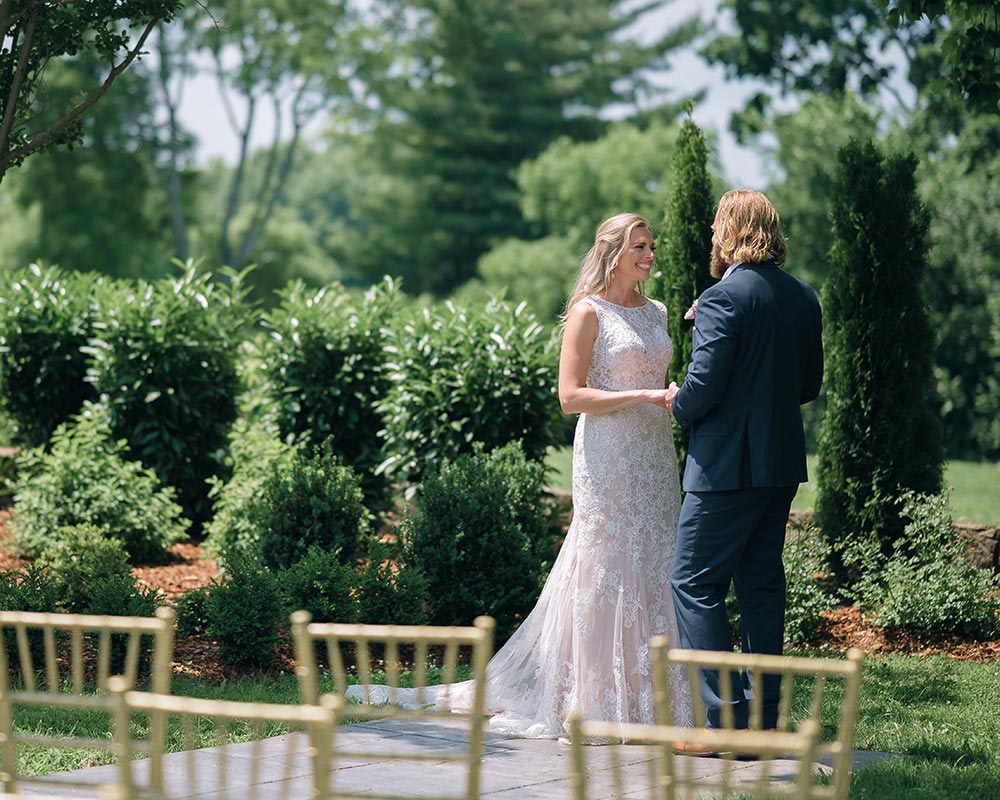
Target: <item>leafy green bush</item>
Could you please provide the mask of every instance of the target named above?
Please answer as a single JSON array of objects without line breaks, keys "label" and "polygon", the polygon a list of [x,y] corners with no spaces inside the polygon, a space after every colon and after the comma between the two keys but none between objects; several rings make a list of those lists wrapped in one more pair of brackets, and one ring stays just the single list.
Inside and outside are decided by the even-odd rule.
[{"label": "leafy green bush", "polygon": [[383,544],[372,538],[369,548],[367,561],[357,577],[358,622],[376,624],[418,625],[428,623],[427,600],[427,580],[419,570],[398,559],[394,562],[390,561],[390,550]]},{"label": "leafy green bush", "polygon": [[130,576],[128,554],[121,539],[107,537],[96,525],[85,523],[59,529],[54,540],[50,541],[38,556],[36,563],[46,572],[52,585],[58,593],[61,605],[68,611],[80,612],[89,601],[95,581],[111,576]]},{"label": "leafy green bush", "polygon": [[38,448],[22,451],[18,457],[18,492],[9,526],[18,551],[28,554],[37,554],[59,541],[61,529],[86,524],[94,525],[107,537],[121,540],[134,564],[160,559],[167,547],[185,537],[187,525],[172,489],[162,487],[153,472],[137,462],[126,460],[126,443],[112,438],[106,423],[93,407],[85,406],[80,415],[56,429],[50,439],[48,451]]},{"label": "leafy green bush", "polygon": [[296,448],[279,440],[278,436],[264,425],[256,425],[240,420],[234,427],[230,448],[233,460],[232,476],[227,480],[213,478],[210,496],[213,501],[213,517],[206,527],[205,548],[223,558],[238,550],[258,552],[260,544],[260,530],[255,515],[265,485],[273,474],[282,474],[288,470],[296,456]]},{"label": "leafy green bush", "polygon": [[356,622],[358,602],[353,595],[357,575],[352,565],[342,563],[336,550],[330,552],[314,546],[309,548],[305,556],[294,564],[278,573],[278,580],[285,606],[289,612],[302,609],[309,611],[315,622]]},{"label": "leafy green bush", "polygon": [[47,574],[38,564],[30,563],[19,570],[0,570],[0,610],[41,612],[46,613],[61,611],[59,593]]},{"label": "leafy green bush", "polygon": [[393,388],[378,408],[385,422],[385,449],[389,456],[377,469],[404,481],[418,482],[427,471],[442,462],[472,451],[477,442],[488,451],[516,439],[531,459],[541,460],[550,444],[561,442],[560,413],[556,395],[557,344],[551,329],[542,326],[522,305],[515,307],[493,299],[482,309],[462,309],[449,302],[427,308],[391,331],[389,370]]},{"label": "leafy green bush", "polygon": [[225,577],[206,595],[207,634],[218,642],[220,659],[226,664],[241,667],[264,668],[270,664],[279,640],[278,627],[284,616],[279,583],[275,575],[257,558],[247,555],[238,555],[228,559],[225,566]]},{"label": "leafy green bush", "polygon": [[885,558],[876,539],[872,537],[854,542],[845,548],[844,561],[862,575],[853,592],[861,607],[871,613],[875,622],[886,627],[931,635],[958,635],[977,638],[990,638],[1000,632],[1000,598],[997,576],[972,564],[965,555],[964,545],[955,535],[946,494],[922,495],[909,491],[900,497],[901,517],[906,523],[902,537],[894,543],[892,556]]},{"label": "leafy green bush", "polygon": [[527,459],[518,443],[514,442],[487,454],[481,448],[444,465],[439,473],[429,475],[416,494],[417,513],[405,519],[399,527],[406,562],[426,575],[431,623],[446,625],[469,625],[477,615],[488,614],[496,619],[498,643],[506,639],[535,602],[549,564],[540,555],[547,550],[547,528],[541,501],[543,466]]},{"label": "leafy green bush", "polygon": [[277,409],[277,420],[281,436],[315,446],[324,442],[360,475],[370,506],[384,503],[385,480],[374,475],[374,469],[383,459],[382,444],[377,434],[383,425],[375,405],[384,398],[390,386],[386,368],[382,332],[398,309],[400,294],[389,278],[357,298],[336,284],[314,292],[297,282],[282,293],[282,303],[262,320],[271,333],[261,347],[261,360],[268,377],[266,390]]},{"label": "leafy green bush", "polygon": [[[0,571],[0,610],[51,613],[61,611],[58,593],[45,571],[31,562],[20,570],[8,570]],[[33,664],[43,664],[45,656],[44,633],[39,630],[28,631],[28,646]],[[15,630],[5,630],[3,645],[9,655],[18,651]],[[20,675],[20,663],[16,661],[8,664],[13,674]]]},{"label": "leafy green bush", "polygon": [[57,426],[79,411],[85,401],[96,396],[93,386],[85,381],[88,359],[82,350],[91,335],[90,291],[93,277],[34,265],[11,274],[0,293],[0,408],[13,424],[14,442],[31,447],[42,445]]},{"label": "leafy green bush", "polygon": [[[113,574],[95,580],[89,587],[89,596],[83,608],[84,613],[98,615],[112,615],[146,617],[154,617],[157,609],[164,604],[163,596],[155,589],[138,585],[130,574]],[[123,673],[126,662],[128,639],[127,634],[112,634],[110,641],[110,664],[111,674]],[[140,638],[139,657],[139,671],[144,672],[148,667],[153,644],[152,635],[145,635]],[[99,634],[94,634],[95,645]]]},{"label": "leafy green bush", "polygon": [[806,644],[815,638],[822,625],[821,612],[832,609],[835,605],[835,600],[828,590],[830,571],[828,560],[830,549],[829,545],[816,528],[809,526],[794,526],[786,542],[783,554],[786,579],[785,641],[791,645]]},{"label": "leafy green bush", "polygon": [[209,626],[207,607],[208,598],[213,588],[213,584],[192,589],[182,594],[175,600],[176,622],[176,631],[178,636],[201,636],[206,634]]},{"label": "leafy green bush", "polygon": [[189,266],[181,277],[155,282],[102,284],[95,289],[98,321],[94,323],[94,337],[88,350],[93,359],[88,377],[100,393],[115,436],[127,440],[131,455],[153,469],[163,483],[175,487],[186,514],[198,525],[210,517],[207,479],[222,472],[228,430],[235,417],[239,384],[236,366],[238,346],[247,320],[242,283],[236,276],[224,283]]},{"label": "leafy green bush", "polygon": [[343,464],[326,444],[316,449],[298,449],[289,464],[273,461],[256,501],[247,510],[247,523],[252,530],[259,531],[259,552],[266,566],[276,570],[287,568],[304,557],[313,545],[328,551],[339,551],[343,561],[353,563],[359,556],[370,529],[371,516],[363,504],[363,495],[358,477],[350,467]]}]

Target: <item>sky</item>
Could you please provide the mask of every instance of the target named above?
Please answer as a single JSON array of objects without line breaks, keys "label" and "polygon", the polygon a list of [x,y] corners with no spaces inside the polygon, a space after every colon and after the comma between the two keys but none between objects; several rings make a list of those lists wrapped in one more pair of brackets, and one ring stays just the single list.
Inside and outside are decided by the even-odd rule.
[{"label": "sky", "polygon": [[[672,90],[665,100],[671,101],[703,89],[707,90],[706,98],[694,108],[693,119],[702,129],[715,131],[725,179],[731,187],[767,188],[761,160],[754,151],[740,146],[728,131],[728,121],[732,112],[739,109],[756,88],[751,82],[725,80],[721,67],[711,67],[692,51],[678,53],[672,60],[670,72],[658,79],[664,87]],[[237,154],[237,139],[227,120],[213,80],[209,77],[195,78],[186,89],[180,111],[181,122],[199,138],[197,159],[201,164],[218,157],[233,164]],[[706,20],[717,14],[718,0],[674,0],[664,7],[649,14],[643,21],[638,35],[644,38],[658,35],[694,13]],[[272,134],[273,118],[262,112],[251,140],[255,146],[265,146]],[[725,17],[716,22],[725,26]]]}]

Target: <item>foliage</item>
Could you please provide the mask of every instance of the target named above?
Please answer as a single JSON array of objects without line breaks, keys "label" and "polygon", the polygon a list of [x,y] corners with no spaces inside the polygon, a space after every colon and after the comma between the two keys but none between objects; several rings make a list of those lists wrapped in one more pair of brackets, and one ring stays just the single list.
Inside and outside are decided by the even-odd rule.
[{"label": "foliage", "polygon": [[[0,610],[51,613],[60,611],[60,600],[57,588],[50,579],[48,574],[36,563],[29,563],[20,569],[0,570]],[[8,642],[8,653],[12,650],[13,642]],[[12,637],[12,631],[7,634]]]},{"label": "foliage", "polygon": [[91,334],[92,321],[89,298],[93,278],[64,272],[59,269],[32,264],[29,268],[10,274],[0,295],[0,408],[13,424],[15,442],[31,447],[44,444],[54,429],[80,410],[84,402],[94,396],[93,388],[85,382],[87,359],[82,350]]},{"label": "foliage", "polygon": [[277,578],[285,608],[290,611],[305,610],[310,612],[314,621],[349,623],[356,621],[357,611],[357,601],[352,594],[356,576],[353,565],[342,563],[338,549],[328,551],[316,546],[311,546],[302,558],[279,572]]},{"label": "foliage", "polygon": [[279,461],[272,461],[267,479],[261,486],[257,501],[248,510],[248,526],[259,533],[259,553],[265,565],[274,570],[287,568],[304,557],[312,547],[338,552],[345,563],[352,564],[363,551],[363,544],[370,532],[371,516],[363,504],[363,495],[357,475],[325,443],[317,448],[300,448],[286,466]]},{"label": "foliage", "polygon": [[527,459],[516,441],[489,453],[479,446],[473,452],[444,463],[439,472],[432,472],[420,486],[416,498],[416,510],[398,527],[406,563],[420,570],[427,578],[431,623],[444,625],[468,625],[481,613],[496,619],[498,643],[502,643],[531,608],[541,588],[548,564],[541,556],[548,542],[541,499],[543,466]]},{"label": "foliage", "polygon": [[[669,379],[679,385],[683,383],[693,350],[693,329],[684,323],[684,315],[691,303],[715,282],[709,271],[715,206],[708,166],[708,148],[703,133],[690,117],[682,122],[673,156],[673,187],[668,201],[658,242],[659,262],[646,288],[647,294],[664,302],[668,310],[668,327],[673,346],[673,354],[668,373]],[[679,467],[683,473],[687,450],[687,437],[674,420],[674,435]]]},{"label": "foliage", "polygon": [[673,50],[693,40],[701,25],[689,19],[657,40],[638,42],[632,28],[653,3],[630,8],[628,3],[572,0],[527,0],[514,4],[501,0],[481,0],[473,5],[424,0],[406,3],[396,0],[371,11],[379,15],[373,24],[392,34],[386,78],[370,86],[377,114],[371,159],[379,175],[377,192],[350,198],[371,241],[380,245],[344,253],[364,279],[384,274],[387,257],[410,289],[442,296],[472,277],[477,259],[493,245],[507,238],[530,238],[531,232],[520,216],[513,170],[562,134],[578,140],[598,136],[606,126],[599,113],[610,104],[632,102],[644,81],[643,70],[662,64]]},{"label": "foliage", "polygon": [[[138,64],[117,79],[113,90],[102,98],[98,112],[84,117],[80,133],[87,147],[53,148],[38,154],[6,177],[18,207],[39,220],[15,251],[22,263],[33,258],[81,271],[95,271],[120,277],[159,276],[168,272],[173,251],[167,205],[164,201],[156,160],[162,151],[148,73]],[[40,123],[54,122],[76,100],[82,88],[99,83],[106,68],[97,55],[85,51],[72,60],[57,61],[47,68],[44,105],[38,109]],[[190,206],[193,196],[189,187],[185,198]]]},{"label": "foliage", "polygon": [[941,416],[949,457],[1000,462],[1000,254],[1000,121],[995,114],[970,117],[956,139],[927,159],[920,179],[922,194],[935,211],[931,220],[930,237],[935,246],[930,250],[929,297],[933,326],[937,334],[935,377],[942,396]]},{"label": "foliage", "polygon": [[427,609],[428,595],[427,581],[421,572],[398,557],[391,562],[389,548],[374,538],[370,542],[366,563],[359,571],[357,585],[358,621],[362,623],[379,624],[414,625],[428,624],[429,620]]},{"label": "foliage", "polygon": [[831,251],[831,271],[823,290],[827,365],[826,382],[828,406],[819,441],[817,520],[825,536],[833,545],[852,536],[873,535],[887,554],[903,528],[896,499],[907,489],[932,493],[940,490],[943,459],[940,425],[935,412],[930,358],[933,336],[922,299],[926,277],[927,213],[917,197],[914,174],[916,159],[911,155],[883,155],[873,144],[855,140],[839,152],[841,167],[834,186],[832,216],[836,241]]},{"label": "foliage", "polygon": [[878,0],[880,6],[889,8],[888,21],[900,26],[923,25],[928,17],[932,22],[947,14],[948,29],[940,45],[945,66],[940,81],[957,101],[987,113],[996,113],[1000,105],[1000,66],[996,54],[1000,46],[1000,18],[996,2],[983,2],[979,0]]},{"label": "foliage", "polygon": [[163,483],[176,488],[186,514],[198,525],[210,517],[207,479],[220,473],[228,429],[235,418],[239,385],[236,367],[237,348],[247,318],[241,276],[230,275],[226,282],[187,264],[178,278],[149,282],[102,284],[94,290],[98,309],[94,338],[88,350],[93,358],[88,377],[100,393],[113,433],[128,442],[130,454],[152,468]]},{"label": "foliage", "polygon": [[296,447],[283,442],[265,425],[256,425],[242,420],[237,422],[232,432],[230,448],[234,463],[231,477],[226,481],[216,477],[212,481],[213,516],[206,528],[205,546],[210,551],[226,557],[231,551],[248,549],[255,552],[259,549],[261,531],[252,516],[259,503],[263,488],[273,474],[282,474],[288,470],[296,456]]},{"label": "foliage", "polygon": [[570,237],[552,234],[536,240],[505,239],[482,256],[477,264],[477,276],[459,287],[451,298],[455,304],[468,307],[488,304],[490,299],[498,297],[516,304],[525,303],[527,308],[543,323],[555,323],[564,308],[580,256],[574,241]]},{"label": "foliage", "polygon": [[184,538],[188,524],[175,500],[174,489],[162,486],[154,473],[138,462],[126,460],[126,442],[113,438],[106,422],[95,408],[88,406],[75,418],[56,429],[49,441],[49,449],[36,448],[22,451],[18,457],[18,493],[15,498],[16,511],[8,524],[17,547],[23,553],[36,554],[59,541],[62,529],[87,524],[96,526],[106,537],[120,539],[134,564],[161,559],[167,547]]},{"label": "foliage", "polygon": [[383,331],[390,323],[399,306],[399,291],[388,277],[358,298],[336,284],[312,293],[299,282],[281,293],[281,305],[263,318],[270,335],[262,345],[260,358],[267,376],[266,393],[277,409],[277,422],[281,437],[314,446],[324,442],[361,476],[369,504],[376,506],[383,502],[384,482],[372,473],[384,457],[377,433],[382,425],[376,406],[388,392],[390,384],[385,365],[386,358],[383,348]]},{"label": "foliage", "polygon": [[[127,574],[111,574],[96,579],[90,584],[88,601],[83,609],[84,613],[96,615],[114,615],[144,617],[154,617],[156,611],[164,602],[162,595],[155,589],[137,584],[134,578]],[[110,664],[111,674],[119,674],[124,671],[128,645],[128,634],[112,634],[110,641]],[[140,638],[138,668],[140,672],[145,671],[148,667],[153,645],[152,636],[145,635]],[[93,634],[95,644],[100,634]]]},{"label": "foliage", "polygon": [[220,658],[226,665],[265,668],[270,664],[279,638],[278,626],[284,615],[279,582],[276,577],[258,558],[244,554],[233,554],[225,563],[225,577],[206,595],[205,608],[208,621],[207,634],[218,642]]},{"label": "foliage", "polygon": [[[720,12],[731,12],[732,27],[720,30],[701,51],[710,62],[723,65],[729,78],[760,78],[783,94],[806,91],[836,96],[852,89],[869,98],[881,91],[892,95],[903,112],[913,112],[909,99],[898,92],[899,72],[920,93],[928,91],[940,73],[943,62],[939,44],[943,27],[942,20],[897,29],[874,0],[801,0],[793,5],[780,0],[722,0],[719,5]],[[757,112],[770,109],[769,95],[761,93],[751,99],[747,106]],[[747,119],[738,116],[734,123],[739,136],[748,133]],[[756,132],[751,123],[749,132]]]},{"label": "foliage", "polygon": [[97,581],[112,576],[130,576],[128,554],[121,539],[107,537],[97,525],[84,523],[76,526],[63,528],[56,532],[56,537],[45,546],[36,561],[40,569],[44,570],[52,584],[58,592],[61,606],[72,612],[82,612],[93,596],[94,586]]},{"label": "foliage", "polygon": [[955,532],[946,494],[924,495],[907,492],[900,497],[901,515],[906,524],[902,537],[894,543],[892,553],[886,560],[879,549],[877,541],[862,536],[851,541],[845,549],[845,560],[863,575],[854,588],[857,598],[864,609],[872,613],[874,621],[888,628],[906,630],[925,635],[954,635],[988,640],[1000,631],[1000,598],[997,578],[987,570],[973,565],[965,555],[965,545]]},{"label": "foliage", "polygon": [[[101,98],[115,80],[143,50],[148,36],[159,22],[170,19],[180,6],[180,0],[96,0],[88,3],[32,3],[4,4],[0,18],[0,38],[5,44],[0,56],[0,182],[8,169],[19,164],[31,154],[54,144],[72,144],[80,138],[80,116]],[[39,126],[39,108],[43,106],[45,68],[54,62],[81,54],[94,53],[109,65],[107,77],[90,91],[80,93],[58,120]],[[128,28],[142,29],[138,36]]]},{"label": "foliage", "polygon": [[574,250],[589,247],[599,223],[611,215],[627,210],[640,214],[654,226],[659,221],[672,190],[674,161],[678,135],[678,126],[655,120],[644,128],[632,123],[622,122],[612,125],[600,138],[580,143],[565,135],[550,144],[536,157],[521,164],[516,173],[521,194],[521,207],[526,220],[551,233],[567,236],[573,243]]},{"label": "foliage", "polygon": [[477,442],[487,451],[513,440],[520,441],[529,459],[542,459],[549,445],[561,440],[556,392],[557,351],[554,336],[520,305],[515,308],[503,301],[490,301],[484,309],[464,309],[447,302],[423,310],[392,330],[392,339],[387,346],[392,387],[378,409],[384,420],[385,449],[389,456],[378,469],[405,481],[417,481],[438,463],[472,451]]},{"label": "foliage", "polygon": [[175,601],[176,619],[176,632],[178,636],[185,637],[206,635],[209,625],[208,610],[208,598],[215,584],[204,586],[189,590],[180,595]]},{"label": "foliage", "polygon": [[811,526],[797,526],[791,530],[783,551],[783,560],[786,576],[785,642],[793,646],[806,644],[814,640],[822,624],[820,613],[832,609],[835,605],[835,599],[828,590],[829,580],[829,561],[830,547],[817,529]]}]

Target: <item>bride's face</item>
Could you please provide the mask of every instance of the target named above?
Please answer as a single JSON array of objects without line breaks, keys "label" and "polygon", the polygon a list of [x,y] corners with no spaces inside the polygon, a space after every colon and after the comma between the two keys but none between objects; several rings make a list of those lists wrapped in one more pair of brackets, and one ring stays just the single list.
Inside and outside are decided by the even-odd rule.
[{"label": "bride's face", "polygon": [[618,260],[615,270],[615,275],[630,281],[646,281],[650,276],[652,267],[655,259],[654,250],[654,245],[651,234],[648,228],[644,226],[638,226],[631,232],[628,245]]}]

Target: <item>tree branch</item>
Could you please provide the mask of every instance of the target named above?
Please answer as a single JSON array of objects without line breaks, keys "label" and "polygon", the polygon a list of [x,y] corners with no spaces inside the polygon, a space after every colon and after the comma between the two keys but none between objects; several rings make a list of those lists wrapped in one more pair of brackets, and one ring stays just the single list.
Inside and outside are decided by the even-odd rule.
[{"label": "tree branch", "polygon": [[35,135],[27,142],[10,153],[6,162],[0,162],[1,167],[45,147],[55,134],[79,118],[103,97],[115,80],[127,69],[140,53],[150,33],[161,20],[157,17],[148,23],[135,46],[119,64],[113,68],[99,89],[65,115],[59,120]]},{"label": "tree branch", "polygon": [[[11,87],[6,102],[3,118],[0,122],[0,177],[4,174],[9,165],[16,162],[18,148],[13,151],[9,151],[11,130],[12,130],[20,96],[24,83],[26,69],[29,58],[34,31],[37,23],[37,12],[29,15],[19,54],[17,67],[11,78]],[[16,31],[11,43],[12,53],[17,44],[17,39],[21,37],[20,31]]]}]

